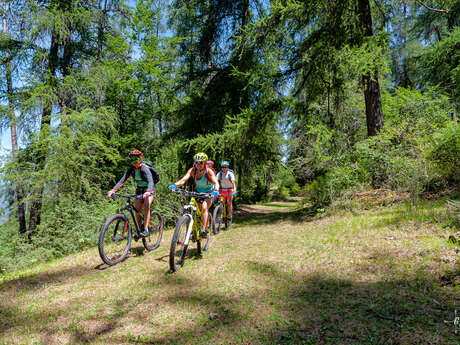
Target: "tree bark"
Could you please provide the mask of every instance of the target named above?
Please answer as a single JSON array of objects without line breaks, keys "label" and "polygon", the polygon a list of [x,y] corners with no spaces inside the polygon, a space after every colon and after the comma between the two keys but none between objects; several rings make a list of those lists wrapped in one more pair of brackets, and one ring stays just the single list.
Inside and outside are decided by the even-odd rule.
[{"label": "tree bark", "polygon": [[212,77],[211,70],[213,66],[213,46],[215,37],[216,23],[216,9],[214,4],[214,0],[210,0],[210,7],[207,26],[206,28],[207,34],[205,37],[207,39],[206,44],[206,49],[205,54],[207,74],[205,81],[205,88],[210,84]]},{"label": "tree bark", "polygon": [[[378,70],[375,68],[373,72],[369,72],[362,76],[362,81],[364,88],[364,92],[366,111],[367,131],[369,136],[377,135],[383,126],[383,112],[381,102],[380,90],[378,76]],[[373,37],[371,10],[369,0],[358,0],[358,16],[364,37]]]},{"label": "tree bark", "polygon": [[[14,160],[17,160],[18,156],[18,142],[16,128],[17,119],[16,118],[14,103],[12,75],[8,46],[5,51],[5,65],[7,88],[8,101],[10,122],[11,138],[12,152]],[[23,201],[24,194],[21,180],[18,175],[18,179],[15,192],[18,205],[18,211],[19,233],[22,234],[26,232],[26,227],[25,206]],[[3,35],[7,36],[6,0],[3,0]],[[19,173],[19,166],[16,171]]]},{"label": "tree bark", "polygon": [[[41,214],[43,198],[44,185],[42,181],[36,181],[36,185],[32,194],[33,195],[30,207],[29,222],[29,232],[32,233],[35,231],[41,220]],[[58,64],[58,50],[59,46],[56,33],[52,31],[50,50],[48,60],[47,83],[52,86],[55,86],[55,81],[56,71]],[[49,135],[49,129],[51,122],[51,116],[52,104],[43,104],[39,141],[46,142]],[[38,150],[35,163],[37,171],[43,170],[45,165],[47,145],[46,144],[40,146]]]}]

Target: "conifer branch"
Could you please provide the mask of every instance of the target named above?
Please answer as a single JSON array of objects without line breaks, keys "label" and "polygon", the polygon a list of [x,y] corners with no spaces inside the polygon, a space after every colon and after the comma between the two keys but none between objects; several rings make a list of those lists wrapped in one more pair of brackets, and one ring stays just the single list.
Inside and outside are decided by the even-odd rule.
[{"label": "conifer branch", "polygon": [[427,9],[431,11],[432,11],[445,14],[449,14],[449,10],[439,9],[432,8],[426,5],[426,4],[419,0],[416,0],[416,2],[420,4]]}]

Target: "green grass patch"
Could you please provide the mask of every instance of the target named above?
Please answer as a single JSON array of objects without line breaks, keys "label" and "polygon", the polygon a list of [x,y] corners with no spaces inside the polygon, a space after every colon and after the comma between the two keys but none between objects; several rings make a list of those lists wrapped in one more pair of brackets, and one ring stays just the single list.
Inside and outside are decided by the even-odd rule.
[{"label": "green grass patch", "polygon": [[133,242],[135,249],[123,263],[110,267],[103,266],[95,248],[69,257],[0,276],[0,344],[329,344],[458,344],[459,335],[455,334],[453,324],[444,321],[453,320],[455,311],[460,305],[460,285],[459,247],[447,241],[446,234],[453,229],[445,228],[442,203],[430,202],[414,206],[403,204],[361,212],[318,216],[296,203],[259,205],[236,218],[231,229],[213,237],[209,251],[199,258],[192,249],[182,269],[172,275],[169,271],[168,254],[172,231],[166,231],[160,249],[149,253],[143,252],[140,242]]}]

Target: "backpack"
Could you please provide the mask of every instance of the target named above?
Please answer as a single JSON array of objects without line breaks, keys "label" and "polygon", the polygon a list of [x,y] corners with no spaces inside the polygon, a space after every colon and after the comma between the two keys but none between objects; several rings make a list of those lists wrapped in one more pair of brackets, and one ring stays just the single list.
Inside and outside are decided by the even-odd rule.
[{"label": "backpack", "polygon": [[152,175],[153,181],[155,185],[160,181],[160,177],[157,171],[151,162],[147,161],[142,161],[142,163],[141,164],[148,168],[150,171]]},{"label": "backpack", "polygon": [[[223,175],[222,171],[218,171],[220,172],[216,174],[216,176],[219,182],[220,181],[223,179]],[[234,171],[232,169],[228,169],[228,172],[230,172],[234,174]]]}]

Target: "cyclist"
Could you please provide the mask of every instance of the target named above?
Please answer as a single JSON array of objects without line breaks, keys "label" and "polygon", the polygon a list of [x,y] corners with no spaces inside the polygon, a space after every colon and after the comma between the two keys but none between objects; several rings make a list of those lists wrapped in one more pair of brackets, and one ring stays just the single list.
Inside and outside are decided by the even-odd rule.
[{"label": "cyclist", "polygon": [[216,173],[216,172],[214,168],[214,161],[210,160],[207,160],[206,162],[206,166],[214,172],[215,175]]},{"label": "cyclist", "polygon": [[[107,193],[107,197],[109,198],[115,193],[122,188],[125,183],[130,176],[133,176],[136,183],[136,195],[142,195],[144,198],[135,200],[135,207],[139,210],[143,209],[144,217],[144,228],[140,234],[141,236],[145,237],[149,235],[148,226],[150,219],[150,208],[154,198],[155,192],[155,186],[152,174],[149,168],[142,163],[144,159],[143,154],[140,150],[134,149],[128,153],[128,155],[131,161],[131,165],[117,184]],[[137,212],[136,214],[137,221],[139,225],[142,225],[142,220]]]},{"label": "cyclist", "polygon": [[232,202],[233,198],[237,193],[236,188],[235,177],[233,171],[229,169],[230,163],[225,160],[221,162],[221,171],[217,174],[217,178],[220,184],[220,188],[219,193],[223,196],[226,201],[227,205],[227,219],[229,225],[232,221]]},{"label": "cyclist", "polygon": [[[206,162],[209,158],[205,153],[201,152],[194,155],[194,164],[181,179],[168,187],[171,191],[175,192],[176,188],[182,186],[192,177],[194,177],[195,191],[201,193],[211,193],[214,197],[218,196],[219,184],[213,171],[207,167]],[[213,200],[208,198],[199,203],[202,214],[202,225],[203,227],[200,232],[200,237],[205,238],[207,237],[207,230],[209,209],[211,208]]]}]

